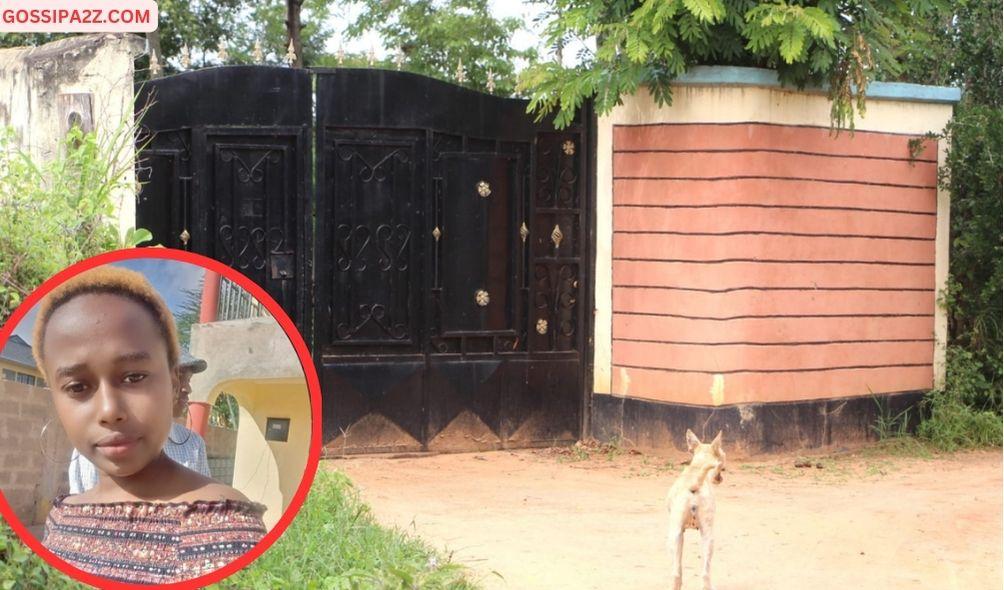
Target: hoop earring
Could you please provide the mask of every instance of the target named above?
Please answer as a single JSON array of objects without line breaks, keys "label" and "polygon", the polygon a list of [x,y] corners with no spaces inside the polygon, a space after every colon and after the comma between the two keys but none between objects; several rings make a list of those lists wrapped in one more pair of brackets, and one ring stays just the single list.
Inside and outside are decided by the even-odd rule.
[{"label": "hoop earring", "polygon": [[51,423],[52,419],[51,417],[42,427],[39,434],[39,440],[40,450],[44,458],[50,463],[58,465],[68,465],[72,462],[72,458],[67,461],[56,461],[51,458],[46,451],[44,443],[45,435],[47,429]]},{"label": "hoop earring", "polygon": [[189,433],[187,437],[182,441],[181,442],[177,442],[172,439],[171,438],[169,434],[168,438],[168,441],[178,446],[184,445],[186,443],[191,439],[192,433],[190,430]]}]

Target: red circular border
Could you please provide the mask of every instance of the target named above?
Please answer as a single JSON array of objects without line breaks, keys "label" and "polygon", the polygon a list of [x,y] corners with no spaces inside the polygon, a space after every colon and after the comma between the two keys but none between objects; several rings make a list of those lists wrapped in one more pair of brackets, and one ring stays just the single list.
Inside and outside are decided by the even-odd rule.
[{"label": "red circular border", "polygon": [[18,323],[39,300],[64,281],[85,271],[114,262],[137,259],[162,259],[186,262],[220,274],[241,286],[262,303],[278,322],[294,347],[304,372],[311,401],[311,434],[309,454],[303,477],[289,505],[278,522],[255,547],[229,564],[208,574],[180,582],[155,586],[118,582],[80,570],[59,558],[43,546],[18,519],[0,490],[0,513],[23,542],[49,564],[77,581],[85,582],[99,588],[116,589],[162,588],[179,589],[196,589],[222,580],[250,564],[273,544],[288,527],[305,500],[318,468],[321,448],[321,399],[319,379],[307,345],[289,317],[272,297],[251,280],[225,264],[198,254],[167,248],[132,248],[105,253],[71,265],[46,281],[23,301],[0,330],[0,350],[4,346]]}]

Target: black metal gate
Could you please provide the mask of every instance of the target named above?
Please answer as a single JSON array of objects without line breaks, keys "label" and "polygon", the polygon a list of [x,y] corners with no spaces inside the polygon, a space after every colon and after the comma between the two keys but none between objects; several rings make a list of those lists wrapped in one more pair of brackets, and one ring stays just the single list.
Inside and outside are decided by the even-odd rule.
[{"label": "black metal gate", "polygon": [[[526,101],[501,99],[414,74],[369,69],[301,70],[264,67],[229,67],[199,71],[157,80],[140,89],[140,106],[151,95],[156,102],[142,121],[153,137],[143,156],[137,225],[153,229],[156,241],[210,255],[242,270],[278,299],[311,342],[324,393],[324,440],[331,453],[418,450],[464,450],[563,443],[578,439],[585,415],[585,351],[591,329],[588,296],[591,184],[587,108],[574,126],[559,132],[525,114]],[[311,130],[315,139],[313,159],[308,146]]]},{"label": "black metal gate", "polygon": [[137,110],[147,109],[140,122],[143,132],[138,140],[147,147],[139,154],[137,177],[143,183],[137,198],[137,225],[151,230],[157,243],[203,254],[235,267],[264,288],[285,309],[305,336],[309,330],[311,239],[310,179],[311,81],[306,71],[283,68],[237,66],[208,69],[164,78],[138,87]]}]

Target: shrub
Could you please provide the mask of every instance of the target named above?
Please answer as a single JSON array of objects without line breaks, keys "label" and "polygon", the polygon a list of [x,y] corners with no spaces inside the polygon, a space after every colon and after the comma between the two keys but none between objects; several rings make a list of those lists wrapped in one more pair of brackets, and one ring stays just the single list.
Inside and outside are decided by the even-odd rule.
[{"label": "shrub", "polygon": [[[947,350],[947,367],[945,389],[929,392],[923,403],[925,418],[918,427],[918,435],[927,440],[941,450],[950,451],[988,446],[1001,446],[1004,435],[1004,423],[988,393],[993,391],[993,385],[987,378],[978,356],[964,348],[953,346]],[[994,392],[999,400],[1000,391]]]},{"label": "shrub", "polygon": [[24,297],[50,276],[79,260],[119,247],[135,245],[151,238],[147,230],[133,230],[121,241],[113,218],[117,198],[132,191],[126,172],[133,167],[133,159],[125,157],[134,141],[130,126],[124,124],[106,137],[100,138],[94,133],[84,133],[77,127],[71,128],[57,156],[42,165],[18,148],[13,129],[0,129],[0,322],[5,321]]},{"label": "shrub", "polygon": [[83,585],[71,580],[49,565],[23,544],[5,522],[0,518],[0,590],[35,590],[43,588],[50,590],[74,590],[88,588]]},{"label": "shrub", "polygon": [[220,589],[262,590],[276,588],[297,588],[321,590],[351,590],[363,588],[378,588],[387,590],[421,588],[425,590],[450,589],[463,590],[477,587],[466,579],[464,568],[439,555],[424,542],[401,532],[380,527],[348,478],[341,473],[320,470],[314,482],[309,496],[291,525],[271,549],[248,567],[216,586]]}]

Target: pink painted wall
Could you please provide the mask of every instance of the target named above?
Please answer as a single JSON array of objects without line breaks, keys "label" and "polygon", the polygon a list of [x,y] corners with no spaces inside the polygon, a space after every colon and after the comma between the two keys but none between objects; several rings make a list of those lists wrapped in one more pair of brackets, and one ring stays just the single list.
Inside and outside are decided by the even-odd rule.
[{"label": "pink painted wall", "polygon": [[843,133],[835,139],[826,128],[767,124],[660,124],[613,127],[613,389],[636,398],[711,405],[710,388],[715,375],[723,376],[723,403],[787,401],[921,390],[933,387],[937,144],[930,140],[913,160],[908,142],[915,136],[872,132]]}]

